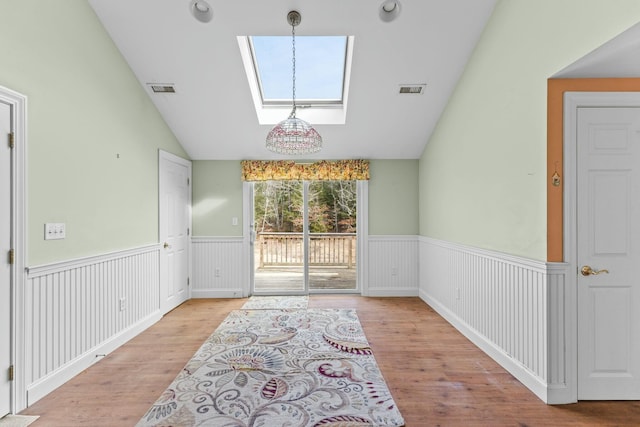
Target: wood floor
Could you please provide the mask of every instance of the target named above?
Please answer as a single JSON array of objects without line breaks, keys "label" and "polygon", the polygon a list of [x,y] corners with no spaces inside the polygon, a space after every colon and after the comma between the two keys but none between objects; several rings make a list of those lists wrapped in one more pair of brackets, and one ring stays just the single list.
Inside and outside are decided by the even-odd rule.
[{"label": "wood floor", "polygon": [[[369,298],[345,295],[310,296],[309,308],[356,308],[360,319],[377,361],[408,427],[441,426],[640,426],[640,402],[583,402],[571,405],[547,406],[485,354],[479,350],[418,298]],[[133,426],[138,421],[199,347],[230,311],[241,307],[245,300],[241,299],[190,300],[167,315],[159,322],[23,412],[41,416],[32,426]]]}]

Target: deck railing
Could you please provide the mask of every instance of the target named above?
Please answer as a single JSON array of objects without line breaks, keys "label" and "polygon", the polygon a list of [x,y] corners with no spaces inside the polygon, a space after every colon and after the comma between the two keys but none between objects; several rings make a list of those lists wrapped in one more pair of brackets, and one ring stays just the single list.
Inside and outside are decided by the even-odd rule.
[{"label": "deck railing", "polygon": [[[348,268],[355,266],[356,248],[356,233],[309,233],[309,265],[316,266],[344,266]],[[258,233],[256,243],[259,248],[259,267],[273,266],[303,265],[303,233],[270,232],[268,233]]]}]

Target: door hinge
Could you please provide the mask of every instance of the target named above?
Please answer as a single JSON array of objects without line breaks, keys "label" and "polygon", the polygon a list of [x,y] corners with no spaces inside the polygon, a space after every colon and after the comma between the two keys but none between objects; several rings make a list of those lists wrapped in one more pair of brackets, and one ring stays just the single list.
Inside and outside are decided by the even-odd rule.
[{"label": "door hinge", "polygon": [[190,234],[190,228],[187,228],[187,236],[191,235]]},{"label": "door hinge", "polygon": [[14,381],[14,365],[11,365],[8,370],[8,380],[10,381]]},{"label": "door hinge", "polygon": [[190,183],[190,178],[187,178],[187,184],[189,187]]},{"label": "door hinge", "polygon": [[13,265],[15,261],[15,253],[14,249],[10,249],[8,255],[8,261],[10,265]]},{"label": "door hinge", "polygon": [[187,281],[187,286],[190,286],[190,279],[188,276]]},{"label": "door hinge", "polygon": [[12,132],[8,134],[8,140],[9,146],[12,150],[13,149],[15,144],[14,139],[14,133]]}]

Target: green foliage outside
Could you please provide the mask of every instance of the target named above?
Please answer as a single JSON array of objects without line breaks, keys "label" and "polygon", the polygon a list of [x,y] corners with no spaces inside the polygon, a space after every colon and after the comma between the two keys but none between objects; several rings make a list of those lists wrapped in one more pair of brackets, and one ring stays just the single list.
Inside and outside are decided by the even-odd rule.
[{"label": "green foliage outside", "polygon": [[[304,183],[300,181],[266,181],[254,183],[254,207],[255,229],[258,233],[263,232],[303,232],[303,189]],[[309,185],[308,197],[309,213],[309,232],[314,233],[352,233],[356,231],[356,181],[311,181]]]}]

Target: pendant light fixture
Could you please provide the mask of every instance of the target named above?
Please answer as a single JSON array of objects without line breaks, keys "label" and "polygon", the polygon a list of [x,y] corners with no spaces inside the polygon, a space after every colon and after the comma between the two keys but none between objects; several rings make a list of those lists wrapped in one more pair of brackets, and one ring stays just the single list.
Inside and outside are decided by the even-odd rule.
[{"label": "pendant light fixture", "polygon": [[296,117],[296,99],[295,74],[296,70],[295,49],[295,27],[301,23],[301,16],[299,12],[295,11],[290,11],[287,16],[287,20],[292,27],[292,102],[293,106],[289,117],[275,125],[266,137],[266,148],[273,152],[283,154],[307,154],[319,152],[322,147],[322,139],[318,132],[307,122]]}]

